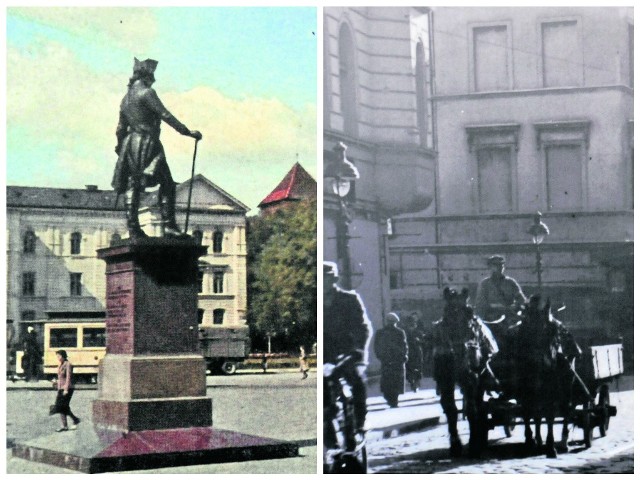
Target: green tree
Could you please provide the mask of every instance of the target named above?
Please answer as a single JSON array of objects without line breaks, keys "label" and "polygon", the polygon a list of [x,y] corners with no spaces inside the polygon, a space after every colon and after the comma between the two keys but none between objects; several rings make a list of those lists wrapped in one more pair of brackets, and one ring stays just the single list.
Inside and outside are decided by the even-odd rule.
[{"label": "green tree", "polygon": [[279,348],[294,351],[301,345],[310,348],[316,340],[317,324],[316,306],[317,302],[316,256],[317,248],[317,213],[315,201],[304,201],[280,210],[273,215],[251,219],[248,232],[249,298],[249,323],[252,330],[253,345],[263,345],[267,334],[274,334]]}]

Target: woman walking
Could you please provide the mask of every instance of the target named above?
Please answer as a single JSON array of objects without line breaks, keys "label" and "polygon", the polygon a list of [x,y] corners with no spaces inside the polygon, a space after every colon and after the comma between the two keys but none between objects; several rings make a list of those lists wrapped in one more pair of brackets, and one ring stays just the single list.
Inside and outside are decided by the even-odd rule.
[{"label": "woman walking", "polygon": [[[55,411],[60,414],[61,423],[61,427],[56,430],[58,432],[66,431],[70,429],[74,431],[81,420],[73,414],[70,408],[70,403],[73,393],[73,365],[68,361],[66,350],[59,350],[55,352],[59,363],[57,386],[58,391],[55,403]],[[67,416],[71,417],[73,424],[68,428]]]}]

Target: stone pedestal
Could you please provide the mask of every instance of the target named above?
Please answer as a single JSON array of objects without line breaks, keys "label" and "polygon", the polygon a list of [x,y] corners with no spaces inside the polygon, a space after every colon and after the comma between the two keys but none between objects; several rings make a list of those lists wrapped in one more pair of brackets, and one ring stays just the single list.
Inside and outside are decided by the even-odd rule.
[{"label": "stone pedestal", "polygon": [[188,239],[147,238],[100,250],[97,255],[106,262],[106,315],[107,353],[100,366],[98,398],[93,405],[94,426],[126,432],[146,430],[212,426],[211,399],[206,397],[206,368],[204,360],[198,350],[197,323],[198,259],[207,249]]},{"label": "stone pedestal", "polygon": [[18,443],[13,449],[13,454],[21,458],[91,473],[144,469],[170,466],[290,457],[298,455],[298,446],[292,443],[212,428],[212,400],[206,396],[206,376],[205,361],[199,352],[197,334],[198,258],[207,250],[190,239],[149,238],[124,242],[120,245],[97,251],[99,257],[107,262],[107,312],[106,317],[107,353],[100,365],[98,395],[93,404],[93,427],[83,420],[76,431],[50,435]]}]

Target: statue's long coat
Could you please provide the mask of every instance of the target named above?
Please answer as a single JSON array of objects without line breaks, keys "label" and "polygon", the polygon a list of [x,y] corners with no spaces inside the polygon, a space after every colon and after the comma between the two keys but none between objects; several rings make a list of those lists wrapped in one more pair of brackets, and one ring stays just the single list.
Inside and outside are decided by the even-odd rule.
[{"label": "statue's long coat", "polygon": [[175,118],[164,106],[153,88],[145,86],[141,81],[137,81],[131,86],[121,102],[119,121],[116,133],[118,144],[115,149],[119,156],[116,165],[112,182],[112,186],[117,193],[122,194],[127,190],[127,181],[130,176],[139,176],[143,187],[157,185],[161,177],[170,178],[164,150],[159,138],[160,134],[160,125],[162,121],[166,122],[181,134],[186,135],[190,133],[189,129]]}]

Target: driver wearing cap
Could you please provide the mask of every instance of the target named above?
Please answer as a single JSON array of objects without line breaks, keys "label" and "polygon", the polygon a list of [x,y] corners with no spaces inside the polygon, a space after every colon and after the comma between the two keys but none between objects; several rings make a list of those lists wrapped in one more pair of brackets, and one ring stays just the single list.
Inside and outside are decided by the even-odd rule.
[{"label": "driver wearing cap", "polygon": [[508,315],[512,306],[526,304],[526,298],[520,286],[516,280],[504,274],[505,258],[499,255],[494,255],[488,258],[487,262],[491,272],[490,276],[482,280],[479,284],[476,299],[476,312],[484,321],[493,321],[506,314]]}]

